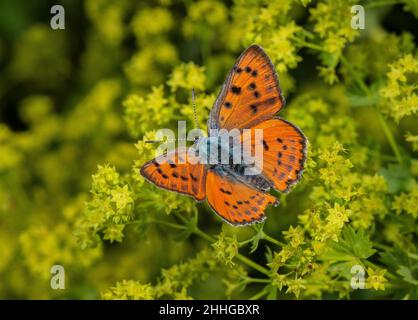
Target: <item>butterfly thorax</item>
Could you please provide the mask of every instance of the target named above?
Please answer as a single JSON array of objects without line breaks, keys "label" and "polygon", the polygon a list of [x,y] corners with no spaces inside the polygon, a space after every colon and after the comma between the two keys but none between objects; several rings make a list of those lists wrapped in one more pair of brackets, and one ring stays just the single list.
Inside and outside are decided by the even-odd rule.
[{"label": "butterfly thorax", "polygon": [[202,137],[196,142],[195,147],[201,163],[214,165],[221,164],[229,164],[231,159],[232,153],[229,142],[224,139],[220,136],[211,136],[209,137]]},{"label": "butterfly thorax", "polygon": [[202,137],[196,142],[195,147],[201,163],[208,164],[210,170],[214,171],[221,176],[230,177],[260,190],[267,191],[272,187],[272,183],[261,174],[249,174],[254,164],[246,164],[243,160],[242,150],[237,151],[237,146],[234,145],[232,140],[226,140],[219,136],[211,136],[209,137]]}]

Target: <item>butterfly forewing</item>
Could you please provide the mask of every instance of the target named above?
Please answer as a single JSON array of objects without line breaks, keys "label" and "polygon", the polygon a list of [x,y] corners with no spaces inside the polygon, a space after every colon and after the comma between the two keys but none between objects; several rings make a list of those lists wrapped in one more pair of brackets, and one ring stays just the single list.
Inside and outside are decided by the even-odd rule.
[{"label": "butterfly forewing", "polygon": [[198,161],[188,161],[191,160],[188,156],[186,148],[180,148],[166,155],[162,155],[146,163],[141,169],[141,173],[144,177],[152,182],[159,187],[169,190],[192,196],[195,200],[200,201],[204,200],[206,196],[206,173],[207,169],[205,165],[199,163],[195,164]]},{"label": "butterfly forewing", "polygon": [[249,128],[265,120],[270,119],[283,107],[284,102],[279,85],[277,75],[270,60],[262,48],[256,45],[252,45],[238,58],[226,81],[221,91],[212,110],[209,122],[209,128],[224,128],[228,130],[236,128],[240,129],[245,128]]}]

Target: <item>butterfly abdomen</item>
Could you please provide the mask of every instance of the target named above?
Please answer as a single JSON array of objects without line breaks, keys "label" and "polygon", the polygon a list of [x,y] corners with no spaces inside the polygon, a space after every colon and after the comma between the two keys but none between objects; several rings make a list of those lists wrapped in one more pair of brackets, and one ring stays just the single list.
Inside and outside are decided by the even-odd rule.
[{"label": "butterfly abdomen", "polygon": [[251,175],[245,175],[245,170],[251,167],[247,165],[234,164],[232,165],[224,165],[213,165],[208,168],[218,174],[218,175],[226,177],[230,177],[256,189],[265,192],[270,190],[273,186],[271,182],[265,177],[261,174]]},{"label": "butterfly abdomen", "polygon": [[246,169],[250,169],[251,167],[252,166],[242,165],[232,165],[234,166],[230,166],[231,173],[237,177],[237,179],[245,183],[250,186],[254,187],[259,190],[263,191],[267,191],[271,189],[272,187],[272,183],[266,178],[261,174],[250,175],[246,175],[245,173]]}]

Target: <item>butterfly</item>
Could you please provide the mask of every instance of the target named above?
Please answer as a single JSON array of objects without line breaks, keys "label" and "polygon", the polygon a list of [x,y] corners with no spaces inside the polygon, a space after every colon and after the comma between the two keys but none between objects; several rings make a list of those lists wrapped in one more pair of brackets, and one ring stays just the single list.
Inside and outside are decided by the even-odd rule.
[{"label": "butterfly", "polygon": [[[252,45],[239,56],[227,77],[210,113],[208,121],[208,129],[238,129],[263,130],[262,141],[252,141],[250,145],[262,144],[263,160],[261,173],[254,175],[244,175],[243,165],[231,164],[206,164],[193,159],[196,155],[190,155],[186,147],[179,148],[162,158],[156,158],[142,165],[140,172],[144,178],[161,188],[190,196],[197,201],[206,200],[215,213],[227,222],[235,226],[246,225],[261,222],[266,218],[264,211],[268,205],[278,206],[279,200],[268,192],[271,188],[286,193],[300,179],[305,165],[307,140],[301,130],[289,122],[275,115],[284,107],[285,103],[274,66],[264,50],[259,45]],[[214,137],[208,137],[195,142],[196,145],[204,139],[204,143]],[[240,137],[242,141],[249,138]]]}]

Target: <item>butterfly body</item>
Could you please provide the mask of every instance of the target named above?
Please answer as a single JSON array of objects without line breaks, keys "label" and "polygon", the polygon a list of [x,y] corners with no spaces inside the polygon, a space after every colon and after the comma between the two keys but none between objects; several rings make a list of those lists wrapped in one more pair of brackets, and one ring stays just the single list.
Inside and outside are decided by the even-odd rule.
[{"label": "butterfly body", "polygon": [[[274,67],[264,50],[255,44],[242,53],[231,70],[211,111],[208,122],[209,136],[199,138],[192,147],[175,149],[164,157],[159,157],[146,163],[141,169],[141,174],[147,179],[161,188],[191,196],[198,201],[207,200],[211,208],[224,220],[233,225],[247,225],[265,220],[264,212],[268,205],[278,205],[278,200],[267,192],[272,189],[286,193],[300,179],[306,159],[306,139],[301,130],[292,124],[275,116],[283,107],[285,103]],[[251,152],[245,150],[244,145],[251,145]],[[250,158],[254,151],[261,150],[261,154],[256,152],[254,157]],[[256,132],[261,130],[262,134],[261,139]],[[247,159],[253,159],[256,163],[250,163]],[[243,134],[247,130],[251,131],[249,135]],[[234,131],[235,135],[228,135]]]},{"label": "butterfly body", "polygon": [[[222,136],[216,135],[217,136],[202,137],[194,144],[196,145],[192,147],[199,151],[198,152],[201,163],[214,164],[218,164],[218,163],[230,161],[232,155],[232,151],[229,146],[229,142],[222,138]],[[222,161],[222,157],[224,154],[224,161]]]},{"label": "butterfly body", "polygon": [[[221,176],[227,177],[229,176],[241,182],[259,190],[268,191],[272,186],[270,182],[261,174],[244,174],[250,172],[252,167],[253,169],[254,164],[246,164],[243,160],[245,151],[242,147],[240,142],[238,146],[234,146],[232,139],[228,139],[227,133],[222,133],[218,135],[206,137],[201,137],[192,148],[198,151],[200,162],[209,164],[208,169]],[[234,160],[238,157],[234,158],[234,154],[238,155],[239,161],[234,164]],[[223,154],[227,155],[223,160],[222,156]]]}]

